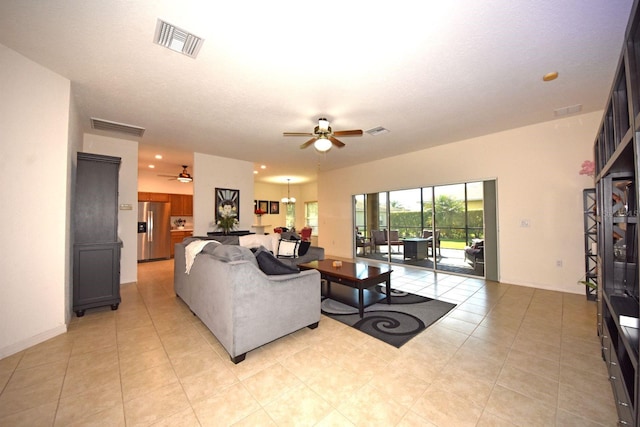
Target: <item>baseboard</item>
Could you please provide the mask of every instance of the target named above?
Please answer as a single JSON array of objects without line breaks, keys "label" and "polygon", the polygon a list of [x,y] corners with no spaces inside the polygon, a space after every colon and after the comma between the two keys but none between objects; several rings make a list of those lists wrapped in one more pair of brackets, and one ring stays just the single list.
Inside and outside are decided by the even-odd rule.
[{"label": "baseboard", "polygon": [[67,327],[65,323],[53,329],[46,331],[34,336],[5,347],[0,348],[0,359],[10,356],[52,338],[67,332]]}]

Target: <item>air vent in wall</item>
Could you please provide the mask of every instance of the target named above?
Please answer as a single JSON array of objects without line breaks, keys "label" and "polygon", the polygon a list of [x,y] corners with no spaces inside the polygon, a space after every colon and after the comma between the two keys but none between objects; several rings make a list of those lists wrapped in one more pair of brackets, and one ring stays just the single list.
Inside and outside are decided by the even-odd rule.
[{"label": "air vent in wall", "polygon": [[91,118],[91,127],[97,130],[110,131],[128,134],[133,136],[142,137],[145,131],[145,128],[135,126],[121,123],[114,122],[96,118]]},{"label": "air vent in wall", "polygon": [[203,43],[203,39],[159,19],[158,20],[155,33],[154,42],[165,47],[193,58],[196,57]]},{"label": "air vent in wall", "polygon": [[388,133],[390,132],[389,130],[381,126],[380,126],[373,128],[366,131],[365,132],[373,136],[375,136]]}]

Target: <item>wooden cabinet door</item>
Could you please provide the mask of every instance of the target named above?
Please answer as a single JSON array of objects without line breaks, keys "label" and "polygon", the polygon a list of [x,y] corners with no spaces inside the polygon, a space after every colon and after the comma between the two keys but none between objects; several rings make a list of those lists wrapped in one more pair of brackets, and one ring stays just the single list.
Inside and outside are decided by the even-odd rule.
[{"label": "wooden cabinet door", "polygon": [[173,194],[169,194],[169,198],[171,203],[171,216],[193,216],[193,195]]},{"label": "wooden cabinet door", "polygon": [[170,201],[171,205],[171,216],[181,216],[185,215],[183,212],[183,196],[179,194],[169,194]]},{"label": "wooden cabinet door", "polygon": [[184,195],[183,198],[183,215],[188,216],[193,216],[193,196],[191,195]]}]

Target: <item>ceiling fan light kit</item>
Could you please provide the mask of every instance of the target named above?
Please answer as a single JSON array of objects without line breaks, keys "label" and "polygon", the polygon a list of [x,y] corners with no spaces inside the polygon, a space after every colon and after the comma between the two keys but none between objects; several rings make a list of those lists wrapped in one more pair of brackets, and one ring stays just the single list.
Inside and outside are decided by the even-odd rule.
[{"label": "ceiling fan light kit", "polygon": [[183,170],[178,176],[177,180],[183,183],[187,183],[192,182],[193,178],[191,176],[187,171],[187,165],[181,165],[183,166]]},{"label": "ceiling fan light kit", "polygon": [[321,135],[314,143],[314,147],[317,151],[321,152],[325,152],[329,151],[332,147],[332,143],[325,135]]},{"label": "ceiling fan light kit", "polygon": [[314,127],[314,131],[312,133],[290,132],[284,132],[283,136],[312,136],[312,138],[301,145],[300,148],[303,149],[313,144],[316,150],[323,153],[329,151],[334,146],[341,148],[346,145],[334,136],[362,136],[363,132],[362,130],[352,130],[338,131],[334,132],[331,127],[329,121],[323,117],[318,120],[318,125]]}]

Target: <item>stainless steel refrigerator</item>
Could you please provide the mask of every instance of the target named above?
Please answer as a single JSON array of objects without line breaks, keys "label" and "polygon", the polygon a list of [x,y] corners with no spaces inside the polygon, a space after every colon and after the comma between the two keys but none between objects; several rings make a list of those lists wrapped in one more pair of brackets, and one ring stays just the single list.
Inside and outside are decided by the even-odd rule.
[{"label": "stainless steel refrigerator", "polygon": [[138,261],[145,261],[157,259],[166,259],[170,258],[170,204],[161,202],[139,202],[138,211],[138,240],[137,257]]}]

